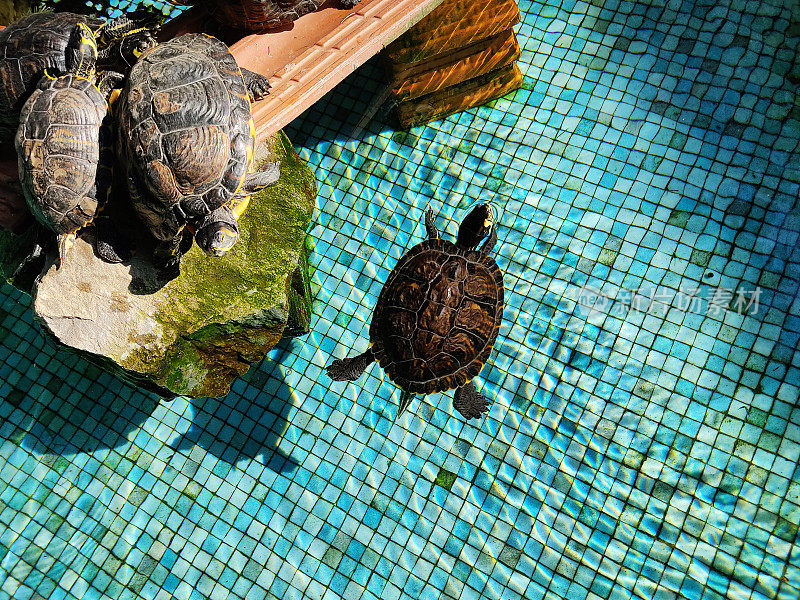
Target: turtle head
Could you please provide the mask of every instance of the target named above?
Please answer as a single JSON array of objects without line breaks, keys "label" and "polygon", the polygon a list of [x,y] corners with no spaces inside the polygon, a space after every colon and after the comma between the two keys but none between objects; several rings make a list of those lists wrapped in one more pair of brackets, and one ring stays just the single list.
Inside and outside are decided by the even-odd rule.
[{"label": "turtle head", "polygon": [[231,224],[226,222],[214,221],[203,225],[196,230],[195,235],[195,240],[200,248],[207,254],[211,256],[221,256],[228,252],[240,239],[238,228],[235,223]]},{"label": "turtle head", "polygon": [[87,24],[83,22],[78,22],[75,26],[71,34],[69,43],[66,50],[66,68],[69,73],[82,77],[93,79],[98,55],[98,49],[95,36]]},{"label": "turtle head", "polygon": [[153,48],[157,45],[157,41],[152,31],[145,28],[139,28],[121,37],[112,40],[109,45],[101,51],[98,60],[98,70],[111,70],[127,74],[131,68],[147,50]]},{"label": "turtle head", "polygon": [[491,206],[484,203],[477,206],[471,210],[462,222],[459,228],[456,246],[466,249],[476,249],[480,242],[489,236],[494,225],[494,213]]},{"label": "turtle head", "polygon": [[124,37],[118,42],[119,46],[118,52],[119,57],[126,67],[130,67],[135,64],[145,51],[156,46],[157,42],[152,32],[147,29],[140,29]]}]

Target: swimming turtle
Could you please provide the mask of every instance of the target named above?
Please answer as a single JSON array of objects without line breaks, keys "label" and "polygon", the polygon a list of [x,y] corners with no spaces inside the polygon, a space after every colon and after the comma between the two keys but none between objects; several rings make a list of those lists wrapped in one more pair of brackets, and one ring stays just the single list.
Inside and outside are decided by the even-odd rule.
[{"label": "swimming turtle", "polygon": [[455,244],[441,238],[435,226],[434,213],[428,208],[425,219],[427,238],[403,255],[389,275],[377,301],[369,331],[371,346],[365,353],[349,358],[336,360],[327,367],[327,375],[335,381],[354,380],[375,360],[403,391],[398,416],[404,411],[415,394],[428,394],[455,388],[453,406],[467,419],[480,417],[488,408],[488,401],[477,390],[471,381],[480,371],[492,350],[502,319],[504,295],[503,275],[494,259],[489,255],[497,239],[492,208],[487,204],[480,204],[470,211],[461,224]]},{"label": "swimming turtle", "polygon": [[262,171],[253,172],[255,133],[248,94],[256,99],[266,96],[269,85],[266,77],[240,68],[224,42],[205,34],[188,34],[173,39],[145,52],[132,69],[122,93],[118,112],[120,155],[126,157],[129,190],[133,207],[157,242],[153,257],[155,263],[170,277],[176,276],[184,246],[181,242],[187,227],[201,248],[208,254],[218,256],[228,251],[240,238],[234,210],[240,212],[252,193],[278,181],[279,163],[268,163]]},{"label": "swimming turtle", "polygon": [[0,32],[0,141],[12,140],[17,130],[21,108],[46,71],[52,75],[60,75],[67,71],[67,48],[75,26],[81,21],[95,34],[98,45],[97,71],[126,72],[143,50],[156,44],[154,34],[158,27],[153,17],[138,12],[109,21],[104,21],[99,18],[71,13],[50,13],[42,12],[29,15],[9,25]]},{"label": "swimming turtle", "polygon": [[[15,144],[18,155],[19,172],[24,196],[32,214],[43,225],[58,235],[59,244],[59,265],[67,244],[81,228],[89,224],[108,197],[112,180],[113,148],[108,95],[123,76],[113,72],[105,72],[97,87],[95,68],[98,52],[95,37],[88,25],[79,21],[75,26],[66,50],[66,74],[54,77],[47,71],[22,108]],[[114,248],[114,240],[98,235],[97,253],[108,262],[122,262],[122,258]],[[106,230],[113,237],[111,228]]]},{"label": "swimming turtle", "polygon": [[[302,16],[319,9],[324,0],[188,0],[173,2],[185,4],[189,3],[200,5],[220,23],[234,29],[252,32],[278,28],[288,25]],[[360,0],[335,0],[340,8],[348,9],[357,5]]]}]

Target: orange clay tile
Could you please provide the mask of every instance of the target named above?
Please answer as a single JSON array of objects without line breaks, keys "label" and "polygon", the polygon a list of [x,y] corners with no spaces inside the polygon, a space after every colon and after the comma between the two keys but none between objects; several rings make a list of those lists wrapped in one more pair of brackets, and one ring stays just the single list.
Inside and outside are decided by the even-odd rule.
[{"label": "orange clay tile", "polygon": [[387,56],[392,62],[399,63],[417,62],[436,55],[451,52],[487,37],[495,35],[510,28],[519,22],[520,18],[519,8],[514,0],[493,0],[489,2],[476,0],[444,0],[440,6],[399,39],[387,48]]},{"label": "orange clay tile", "polygon": [[406,100],[444,88],[498,69],[518,59],[520,55],[520,48],[513,31],[509,29],[499,34],[472,44],[451,54],[439,55],[426,60],[408,64],[393,64],[394,71],[391,93],[398,100]]},{"label": "orange clay tile", "polygon": [[432,93],[399,103],[397,107],[397,115],[400,126],[405,128],[442,118],[450,114],[484,104],[500,97],[520,87],[524,78],[515,62],[497,70]]},{"label": "orange clay tile", "polygon": [[[281,129],[307,109],[357,68],[410,28],[440,4],[442,0],[364,0],[355,7],[346,11],[325,3],[320,10],[303,16],[290,27],[274,32],[248,35],[230,46],[239,65],[267,76],[272,86],[268,97],[252,105],[258,141],[262,140]],[[196,6],[165,25],[162,37],[203,30],[208,16]]]}]

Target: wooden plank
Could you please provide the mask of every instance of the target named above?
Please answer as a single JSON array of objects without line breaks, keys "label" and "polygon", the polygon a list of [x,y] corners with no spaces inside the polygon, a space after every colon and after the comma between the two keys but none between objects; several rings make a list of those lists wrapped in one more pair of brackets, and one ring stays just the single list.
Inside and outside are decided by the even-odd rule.
[{"label": "wooden plank", "polygon": [[[303,16],[289,28],[273,32],[248,35],[230,46],[239,65],[269,77],[271,86],[269,97],[253,104],[257,139],[261,141],[284,127],[317,101],[357,68],[410,28],[439,5],[443,0],[363,0],[360,4],[349,10],[340,9],[326,3],[320,10]],[[200,8],[192,8],[164,26],[163,37],[171,37],[181,33],[201,31],[208,18]]]}]

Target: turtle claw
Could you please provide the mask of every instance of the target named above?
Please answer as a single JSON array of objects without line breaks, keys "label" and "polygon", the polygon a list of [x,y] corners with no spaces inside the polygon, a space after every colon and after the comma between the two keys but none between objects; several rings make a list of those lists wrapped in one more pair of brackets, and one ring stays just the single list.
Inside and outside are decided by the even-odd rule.
[{"label": "turtle claw", "polygon": [[249,94],[255,102],[264,98],[269,94],[270,84],[268,78],[258,73],[242,68],[241,70],[244,81]]}]

